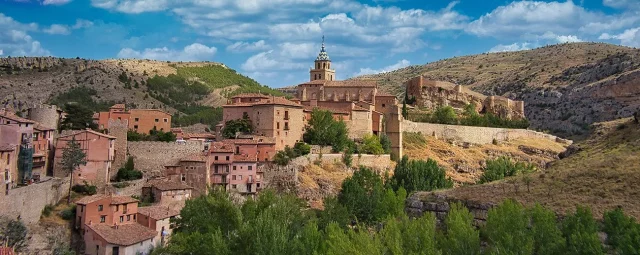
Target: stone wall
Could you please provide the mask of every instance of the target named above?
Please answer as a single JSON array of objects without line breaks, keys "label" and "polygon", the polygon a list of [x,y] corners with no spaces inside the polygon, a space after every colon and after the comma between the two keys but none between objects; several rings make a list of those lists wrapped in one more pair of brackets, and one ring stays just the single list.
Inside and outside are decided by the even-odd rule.
[{"label": "stone wall", "polygon": [[523,129],[518,129],[496,128],[453,125],[449,125],[428,123],[418,123],[405,120],[403,123],[403,132],[419,132],[425,135],[430,135],[435,136],[439,139],[466,143],[479,144],[487,144],[491,143],[495,140],[499,142],[502,141],[507,141],[520,138],[531,138],[546,139],[571,145],[572,141],[563,139],[555,136],[531,130]]},{"label": "stone wall", "polygon": [[474,218],[473,222],[475,226],[479,227],[484,225],[488,216],[488,211],[496,205],[491,203],[483,203],[472,201],[465,201],[452,199],[443,194],[432,192],[416,192],[407,198],[405,205],[405,210],[410,217],[419,217],[426,213],[435,213],[438,223],[442,223],[450,210],[451,206],[455,203],[460,203],[470,211]]},{"label": "stone wall", "polygon": [[129,185],[125,187],[121,188],[116,188],[113,186],[113,182],[108,186],[105,189],[105,194],[113,194],[123,196],[130,196],[135,195],[140,196],[141,194],[143,185],[144,185],[148,179],[144,178],[139,180],[127,181]]},{"label": "stone wall", "polygon": [[117,170],[124,166],[126,162],[127,148],[127,144],[128,120],[113,120],[109,119],[107,127],[109,135],[116,137],[115,143],[114,148],[115,146],[114,160],[112,164],[113,172],[112,170],[110,178],[114,178],[117,174]]},{"label": "stone wall", "polygon": [[332,153],[332,146],[325,146],[315,145],[311,145],[311,149],[310,153],[313,154],[320,154],[318,153],[324,154],[328,154]]},{"label": "stone wall", "polygon": [[[353,154],[352,166],[363,166],[371,168],[383,172],[389,170],[394,170],[391,168],[392,164],[391,158],[389,154],[382,155],[355,154]],[[327,163],[329,164],[337,162],[342,162],[343,154],[308,154],[308,155],[300,157],[294,160],[293,165],[305,166],[313,163],[318,159],[322,161],[322,163]]]},{"label": "stone wall", "polygon": [[141,142],[127,142],[128,154],[134,158],[134,162],[137,169],[143,171],[147,177],[160,176],[166,165],[177,165],[179,160],[184,157],[200,152],[204,151],[204,142],[200,141],[187,141],[183,143],[173,142],[150,142],[145,141]]},{"label": "stone wall", "polygon": [[37,122],[46,127],[51,128],[57,128],[61,117],[61,109],[54,105],[47,105],[39,104],[29,108],[28,110],[27,117],[29,119]]},{"label": "stone wall", "polygon": [[68,179],[52,178],[45,181],[27,186],[17,188],[10,190],[9,194],[0,202],[0,215],[15,219],[19,217],[27,224],[36,223],[40,218],[42,209],[49,204],[56,204],[64,197],[68,194],[69,184]]}]

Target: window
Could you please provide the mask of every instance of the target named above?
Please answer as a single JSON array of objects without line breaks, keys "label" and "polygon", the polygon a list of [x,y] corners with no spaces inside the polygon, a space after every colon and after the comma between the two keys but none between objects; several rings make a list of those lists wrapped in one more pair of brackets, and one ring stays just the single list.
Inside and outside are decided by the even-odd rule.
[{"label": "window", "polygon": [[158,123],[159,121],[159,119],[155,119],[155,122]]},{"label": "window", "polygon": [[237,170],[235,165],[234,167],[233,165],[233,170]]},{"label": "window", "polygon": [[121,117],[116,118],[119,120],[121,120]]},{"label": "window", "polygon": [[382,104],[383,109],[385,106],[385,104]]},{"label": "window", "polygon": [[131,215],[127,215],[127,221],[130,221],[131,217]]},{"label": "window", "polygon": [[165,124],[166,123],[168,122],[168,118],[164,118],[163,120]]},{"label": "window", "polygon": [[236,180],[236,175],[232,175],[232,180]]},{"label": "window", "polygon": [[181,181],[184,182],[186,181],[186,175],[185,174],[181,174]]},{"label": "window", "polygon": [[289,127],[288,122],[285,122],[284,125],[284,130],[289,130]]},{"label": "window", "polygon": [[124,220],[124,216],[120,216],[120,222],[122,223]]},{"label": "window", "polygon": [[238,180],[242,180],[243,175],[242,177],[242,175],[238,175]]},{"label": "window", "polygon": [[136,214],[133,214],[133,219],[135,222],[136,218]]},{"label": "window", "polygon": [[80,211],[83,212],[84,206],[81,205],[80,207]]},{"label": "window", "polygon": [[119,211],[119,205],[116,205],[116,211]]},{"label": "window", "polygon": [[103,223],[106,221],[106,215],[102,215],[101,217],[100,215],[100,222]]},{"label": "window", "polygon": [[252,166],[248,166],[248,170],[252,170]]},{"label": "window", "polygon": [[229,161],[230,159],[230,157],[228,156],[226,156],[226,161]]},{"label": "window", "polygon": [[103,211],[103,205],[98,205],[98,211]]},{"label": "window", "polygon": [[235,189],[237,189],[237,185],[236,184],[232,184],[232,188]]},{"label": "window", "polygon": [[218,156],[216,156],[215,155],[214,160],[218,160]]},{"label": "window", "polygon": [[277,124],[276,129],[280,129],[280,124],[278,121]]},{"label": "window", "polygon": [[138,125],[134,125],[134,129],[137,130],[138,129]]},{"label": "window", "polygon": [[139,122],[139,118],[135,118],[134,120],[135,122]]},{"label": "window", "polygon": [[96,244],[96,253],[99,253],[99,249],[100,249],[98,244],[97,246]]}]

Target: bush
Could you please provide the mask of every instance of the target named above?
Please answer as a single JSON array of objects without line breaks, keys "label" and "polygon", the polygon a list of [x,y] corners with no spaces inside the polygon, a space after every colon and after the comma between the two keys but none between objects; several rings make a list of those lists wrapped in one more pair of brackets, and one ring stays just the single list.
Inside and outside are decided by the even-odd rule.
[{"label": "bush", "polygon": [[309,154],[311,150],[311,146],[307,144],[302,142],[297,142],[294,147],[294,151],[297,156],[303,156]]},{"label": "bush", "polygon": [[515,162],[506,156],[502,156],[494,160],[487,160],[485,169],[480,179],[480,183],[486,183],[498,180],[517,175],[523,173],[528,173],[536,171],[535,165],[522,162]]},{"label": "bush", "polygon": [[70,221],[68,220],[73,220],[75,217],[76,209],[76,205],[73,205],[65,209],[60,212],[60,217],[65,220]]},{"label": "bush", "polygon": [[306,143],[313,145],[319,145],[324,146],[331,145],[334,152],[342,152],[348,145],[349,138],[348,137],[348,131],[345,121],[336,121],[333,117],[332,112],[316,108],[311,112],[311,117],[306,128],[303,138]]},{"label": "bush", "polygon": [[76,192],[75,193],[87,195],[93,195],[97,194],[97,187],[93,185],[90,185],[85,181],[83,185],[77,184],[72,187],[72,191]]},{"label": "bush", "polygon": [[247,118],[242,118],[244,119],[231,120],[227,121],[224,126],[224,127],[221,132],[223,137],[226,138],[234,138],[236,137],[236,133],[251,133],[253,130],[253,126],[251,121]]},{"label": "bush", "polygon": [[286,146],[284,150],[280,151],[277,152],[274,156],[274,162],[278,165],[284,166],[288,164],[291,160],[300,156],[306,155],[310,153],[310,151],[311,147],[304,143],[300,142],[295,145],[293,149],[291,147],[287,146]]},{"label": "bush", "polygon": [[49,204],[45,205],[45,206],[42,211],[42,216],[45,217],[49,217],[54,208],[54,206],[50,204]]},{"label": "bush", "polygon": [[635,219],[624,214],[621,208],[615,208],[617,209],[605,213],[604,218],[604,231],[607,235],[607,242],[617,253],[615,254],[640,254],[640,224],[636,223]]},{"label": "bush", "polygon": [[353,163],[353,155],[350,150],[348,150],[344,152],[342,156],[342,161],[347,167],[351,167]]},{"label": "bush", "polygon": [[372,154],[379,155],[384,153],[385,152],[378,136],[374,135],[368,134],[363,137],[363,142],[359,150],[360,153],[368,154]]},{"label": "bush", "polygon": [[142,178],[144,174],[140,171],[135,169],[134,160],[133,162],[133,157],[128,157],[127,162],[126,162],[124,167],[120,168],[116,176],[116,181],[120,182],[125,181],[137,180]]},{"label": "bush", "polygon": [[593,217],[590,209],[578,206],[574,214],[566,216],[562,223],[562,231],[567,243],[567,254],[583,255],[595,254],[603,254],[602,245],[598,236],[598,227],[596,222]]},{"label": "bush", "polygon": [[130,129],[127,133],[127,140],[130,141],[154,141],[171,142],[175,142],[176,140],[176,135],[173,133],[169,131],[166,132],[162,130],[158,130],[157,131],[155,127],[153,129],[149,131],[149,134],[136,133],[138,132],[131,130]]},{"label": "bush", "polygon": [[409,160],[406,154],[396,166],[392,180],[392,184],[396,190],[401,187],[403,187],[410,193],[414,191],[429,191],[437,189],[453,187],[453,181],[446,176],[446,171],[438,165],[436,161],[429,159],[427,161],[417,160]]}]

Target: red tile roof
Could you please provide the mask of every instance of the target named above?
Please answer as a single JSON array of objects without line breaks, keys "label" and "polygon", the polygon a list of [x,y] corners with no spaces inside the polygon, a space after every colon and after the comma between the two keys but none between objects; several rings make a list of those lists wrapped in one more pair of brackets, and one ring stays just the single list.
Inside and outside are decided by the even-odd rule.
[{"label": "red tile roof", "polygon": [[155,111],[163,113],[168,115],[172,115],[171,114],[165,111],[158,109],[131,109],[130,112],[134,112],[139,111],[137,112],[150,111]]},{"label": "red tile roof", "polygon": [[235,162],[256,162],[257,160],[257,155],[249,155],[241,154],[237,154],[233,156],[234,163]]},{"label": "red tile roof", "polygon": [[153,187],[157,189],[162,191],[177,190],[182,190],[193,189],[193,188],[179,181],[170,180],[166,179],[156,179],[154,180],[150,180],[146,183],[145,183],[143,187]]},{"label": "red tile roof", "polygon": [[207,156],[200,153],[195,154],[189,155],[181,159],[180,160],[180,161],[187,162],[206,162],[207,160]]},{"label": "red tile roof", "polygon": [[148,206],[146,207],[139,207],[138,209],[138,213],[149,217],[156,220],[160,220],[168,218],[179,215],[181,213],[177,210],[172,210],[165,206]]},{"label": "red tile roof", "polygon": [[265,105],[281,105],[295,107],[301,107],[303,106],[295,102],[289,100],[283,97],[268,96],[264,98],[259,100],[260,101],[251,102],[233,103],[224,105],[223,107],[240,107],[244,106]]},{"label": "red tile roof", "polygon": [[157,235],[157,231],[148,228],[140,224],[136,223],[127,224],[119,225],[117,227],[104,224],[98,224],[86,225],[93,231],[107,241],[108,243],[123,246],[129,246],[153,238]]},{"label": "red tile roof", "polygon": [[226,142],[213,142],[215,143],[211,143],[210,150],[212,152],[234,152],[234,148],[232,143]]},{"label": "red tile roof", "polygon": [[114,139],[116,139],[116,137],[104,134],[104,133],[97,132],[90,129],[85,129],[87,130],[75,131],[73,133],[66,135],[65,135],[58,137],[58,139],[66,137],[74,136],[82,133],[86,132],[100,136],[107,138]]},{"label": "red tile roof", "polygon": [[111,200],[111,205],[123,204],[136,203],[139,201],[129,196],[113,196]]},{"label": "red tile roof", "polygon": [[186,138],[197,138],[214,139],[215,137],[215,135],[207,133],[185,133],[184,136]]},{"label": "red tile roof", "polygon": [[11,112],[8,112],[8,111],[3,114],[0,114],[0,117],[4,117],[4,118],[8,119],[21,123],[35,123],[34,121],[20,117]]},{"label": "red tile roof", "polygon": [[123,109],[125,108],[125,104],[116,104],[110,107],[111,108]]},{"label": "red tile roof", "polygon": [[391,94],[387,92],[381,91],[380,93],[380,91],[374,96],[379,97],[396,97],[396,95]]},{"label": "red tile roof", "polygon": [[359,106],[355,105],[353,108],[354,111],[369,111],[369,110]]},{"label": "red tile roof", "polygon": [[55,128],[47,127],[44,126],[39,123],[36,123],[34,127],[34,129],[41,131],[47,131],[56,130]]},{"label": "red tile roof", "polygon": [[0,247],[0,255],[13,255],[15,254],[13,250],[11,249],[13,248],[7,247]]},{"label": "red tile roof", "polygon": [[80,199],[75,202],[77,204],[85,205],[88,204],[104,199],[109,198],[109,196],[108,195],[98,194],[99,195],[95,195],[84,197]]},{"label": "red tile roof", "polygon": [[242,93],[244,94],[239,94],[232,97],[230,98],[255,98],[257,97],[262,98],[269,98],[270,96],[258,93]]},{"label": "red tile roof", "polygon": [[0,151],[6,152],[11,151],[15,151],[16,149],[16,145],[4,144],[5,145],[0,145]]}]

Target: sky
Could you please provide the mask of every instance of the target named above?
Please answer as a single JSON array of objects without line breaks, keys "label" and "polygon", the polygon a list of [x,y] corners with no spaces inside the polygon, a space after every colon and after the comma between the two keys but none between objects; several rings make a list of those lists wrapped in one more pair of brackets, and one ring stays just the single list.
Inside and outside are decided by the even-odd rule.
[{"label": "sky", "polygon": [[15,56],[51,56],[73,58],[77,57],[93,59],[130,58],[183,61],[209,61],[220,62],[266,85],[277,87],[296,85],[309,79],[308,72],[320,49],[323,36],[338,79],[345,79],[360,75],[385,72],[412,65],[419,65],[451,57],[489,52],[526,50],[551,44],[586,41],[604,42],[640,48],[640,0],[513,1],[507,0],[462,0],[456,1],[434,0],[0,0],[0,57]]}]

